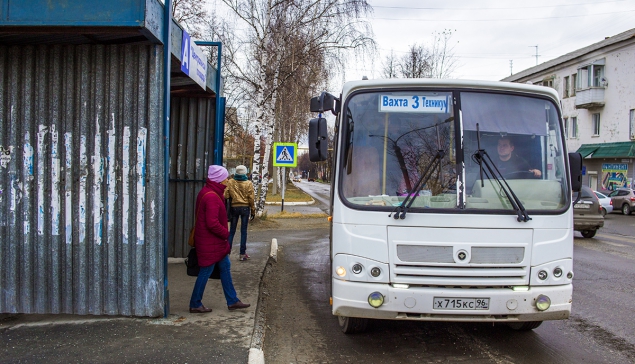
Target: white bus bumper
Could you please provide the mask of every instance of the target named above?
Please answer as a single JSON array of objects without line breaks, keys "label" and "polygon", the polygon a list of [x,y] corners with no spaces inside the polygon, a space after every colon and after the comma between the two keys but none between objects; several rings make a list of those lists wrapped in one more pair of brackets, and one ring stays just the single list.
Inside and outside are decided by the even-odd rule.
[{"label": "white bus bumper", "polygon": [[[572,284],[554,286],[530,287],[528,291],[516,291],[504,288],[472,289],[425,287],[411,287],[407,289],[394,288],[388,284],[366,283],[345,281],[334,279],[333,284],[333,314],[340,316],[382,319],[394,319],[438,321],[508,322],[558,320],[568,318],[571,310],[572,292]],[[485,310],[463,309],[454,310],[433,308],[433,297],[440,297],[458,299],[478,299],[489,298],[489,308]],[[368,302],[368,296],[373,292],[380,292],[384,297],[384,304],[378,308],[371,307]],[[546,311],[539,311],[535,304],[536,298],[541,294],[550,298],[551,305]]]}]

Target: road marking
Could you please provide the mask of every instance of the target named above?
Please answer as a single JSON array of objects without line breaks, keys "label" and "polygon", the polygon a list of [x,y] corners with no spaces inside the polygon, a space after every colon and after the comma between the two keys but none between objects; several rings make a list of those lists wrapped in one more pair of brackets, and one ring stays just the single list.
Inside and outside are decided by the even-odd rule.
[{"label": "road marking", "polygon": [[615,243],[610,242],[602,240],[601,240],[603,243],[618,247],[627,247],[627,245]]},{"label": "road marking", "polygon": [[[624,242],[635,244],[635,239],[628,237],[610,234],[611,235],[603,234],[597,234],[598,239],[599,238],[610,239],[619,241]],[[619,246],[623,246],[625,245],[621,245]]]}]

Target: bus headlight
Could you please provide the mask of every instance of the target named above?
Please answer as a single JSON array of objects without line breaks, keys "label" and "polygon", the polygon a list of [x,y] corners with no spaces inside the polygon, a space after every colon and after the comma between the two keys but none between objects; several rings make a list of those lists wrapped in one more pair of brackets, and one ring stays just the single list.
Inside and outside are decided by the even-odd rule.
[{"label": "bus headlight", "polygon": [[539,295],[536,300],[536,307],[539,311],[543,311],[547,310],[550,306],[551,305],[551,301],[549,297],[545,295]]},{"label": "bus headlight", "polygon": [[384,304],[384,296],[379,292],[372,292],[368,297],[368,301],[369,305],[375,308],[377,308]]},{"label": "bus headlight", "polygon": [[363,268],[361,264],[357,263],[352,266],[352,272],[356,274],[360,274],[361,273]]},{"label": "bus headlight", "polygon": [[340,277],[344,277],[346,275],[346,271],[344,267],[338,266],[335,271],[338,276]]}]

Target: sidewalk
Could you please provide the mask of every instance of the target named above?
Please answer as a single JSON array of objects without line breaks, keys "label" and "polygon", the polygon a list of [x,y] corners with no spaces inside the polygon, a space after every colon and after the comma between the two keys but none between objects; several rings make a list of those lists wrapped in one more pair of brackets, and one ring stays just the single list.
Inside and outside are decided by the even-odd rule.
[{"label": "sidewalk", "polygon": [[170,315],[166,318],[140,318],[66,315],[19,315],[0,314],[0,356],[2,362],[38,362],[57,363],[80,362],[127,363],[162,362],[175,363],[247,363],[257,314],[260,281],[269,259],[271,239],[286,233],[278,230],[249,231],[248,252],[252,259],[245,262],[238,261],[239,232],[235,237],[231,260],[233,281],[240,300],[252,305],[244,310],[228,311],[219,280],[210,280],[206,287],[203,302],[214,311],[207,314],[189,314],[189,300],[196,277],[187,276],[183,259],[170,259],[168,266],[170,305]]}]

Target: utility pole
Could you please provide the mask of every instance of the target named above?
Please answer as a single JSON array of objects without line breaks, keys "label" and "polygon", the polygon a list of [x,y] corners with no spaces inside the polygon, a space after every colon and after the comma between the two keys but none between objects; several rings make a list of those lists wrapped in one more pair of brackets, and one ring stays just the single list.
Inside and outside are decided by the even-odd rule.
[{"label": "utility pole", "polygon": [[535,58],[536,56],[536,65],[538,65],[538,56],[539,58],[538,49],[538,45],[534,45],[536,46],[528,46],[531,47],[535,47],[536,51]]},{"label": "utility pole", "polygon": [[508,61],[510,62],[510,75],[513,75],[513,60]]}]

